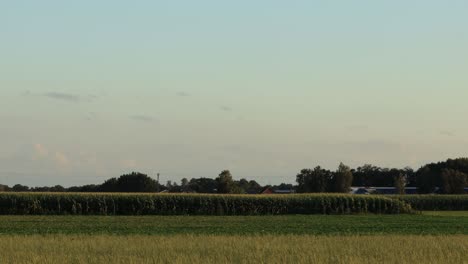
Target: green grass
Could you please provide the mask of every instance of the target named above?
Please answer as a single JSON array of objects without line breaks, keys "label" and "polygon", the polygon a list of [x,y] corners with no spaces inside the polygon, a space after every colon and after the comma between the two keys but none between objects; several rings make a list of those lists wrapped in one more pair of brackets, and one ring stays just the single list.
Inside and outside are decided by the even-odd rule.
[{"label": "green grass", "polygon": [[0,235],[42,235],[46,234],[105,235],[173,235],[184,234],[207,235],[267,235],[372,235],[394,234],[409,235],[442,235],[457,234],[468,235],[468,217],[466,213],[440,213],[428,212],[423,214],[409,215],[295,215],[273,216],[0,216]]},{"label": "green grass", "polygon": [[423,215],[434,216],[452,216],[467,217],[468,219],[468,211],[423,211],[422,213]]},{"label": "green grass", "polygon": [[432,211],[410,215],[292,215],[270,216],[0,216],[0,262],[11,263],[197,263],[399,263],[465,263],[468,255],[468,212],[439,212]]}]

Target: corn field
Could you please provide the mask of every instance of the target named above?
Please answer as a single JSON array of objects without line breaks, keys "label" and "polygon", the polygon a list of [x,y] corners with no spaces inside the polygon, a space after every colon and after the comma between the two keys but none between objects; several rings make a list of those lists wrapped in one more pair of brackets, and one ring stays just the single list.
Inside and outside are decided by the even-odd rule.
[{"label": "corn field", "polygon": [[381,196],[368,196],[338,194],[270,195],[214,195],[192,194],[132,194],[116,193],[112,194],[80,193],[0,193],[0,215],[7,215],[269,215],[292,214],[357,214],[364,213],[391,214],[408,213],[412,211],[410,205],[400,200]]},{"label": "corn field", "polygon": [[451,211],[449,210],[457,211],[468,210],[468,195],[402,195],[395,197],[400,200],[411,205],[412,208],[416,210],[424,210]]}]

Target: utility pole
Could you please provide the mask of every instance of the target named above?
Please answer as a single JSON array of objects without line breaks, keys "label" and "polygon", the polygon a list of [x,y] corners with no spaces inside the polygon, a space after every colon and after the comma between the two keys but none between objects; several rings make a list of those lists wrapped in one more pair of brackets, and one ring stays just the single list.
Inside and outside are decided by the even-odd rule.
[{"label": "utility pole", "polygon": [[157,192],[160,192],[160,173],[157,173]]}]

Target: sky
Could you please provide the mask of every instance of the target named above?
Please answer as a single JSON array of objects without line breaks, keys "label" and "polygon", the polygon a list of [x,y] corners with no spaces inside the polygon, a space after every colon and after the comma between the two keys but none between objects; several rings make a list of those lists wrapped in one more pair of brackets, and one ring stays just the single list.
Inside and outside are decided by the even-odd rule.
[{"label": "sky", "polygon": [[262,1],[204,1],[90,1],[35,1],[0,1],[0,184],[38,186],[59,184],[65,186],[100,183],[109,178],[133,171],[143,172],[153,177],[160,171],[162,183],[168,180],[179,182],[184,177],[216,177],[223,169],[229,169],[235,179],[246,178],[265,184],[293,183],[300,169],[320,166],[334,170],[340,162],[355,167],[368,163],[384,167],[419,167],[429,162],[468,156],[468,102],[468,2],[459,0],[445,1],[424,0],[364,1]]}]

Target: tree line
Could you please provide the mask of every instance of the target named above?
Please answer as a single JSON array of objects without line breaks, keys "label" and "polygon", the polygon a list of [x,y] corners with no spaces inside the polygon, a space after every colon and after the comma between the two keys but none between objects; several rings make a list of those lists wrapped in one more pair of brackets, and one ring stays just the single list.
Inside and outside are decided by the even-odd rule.
[{"label": "tree line", "polygon": [[406,187],[417,187],[419,193],[433,193],[437,191],[448,194],[461,194],[465,192],[464,188],[468,187],[468,158],[458,158],[436,163],[432,163],[425,165],[416,171],[408,167],[402,169],[392,168],[383,168],[367,164],[353,169],[341,163],[335,171],[328,170],[318,166],[312,169],[302,169],[296,176],[296,184],[283,183],[279,185],[269,186],[262,186],[257,181],[244,179],[234,180],[229,170],[224,170],[215,178],[193,178],[189,180],[185,178],[181,180],[180,184],[170,181],[163,185],[145,174],[137,172],[123,175],[118,178],[112,178],[101,184],[93,185],[76,186],[65,188],[59,185],[51,187],[30,187],[18,184],[11,187],[4,185],[0,185],[0,191],[27,192],[155,192],[218,193],[251,194],[260,193],[267,188],[274,190],[293,190],[299,193],[318,193],[323,192],[346,193],[350,191],[351,186],[376,187],[395,187],[397,193],[403,194]]}]

